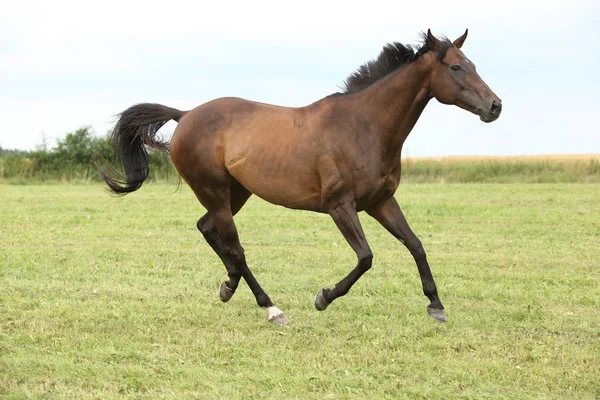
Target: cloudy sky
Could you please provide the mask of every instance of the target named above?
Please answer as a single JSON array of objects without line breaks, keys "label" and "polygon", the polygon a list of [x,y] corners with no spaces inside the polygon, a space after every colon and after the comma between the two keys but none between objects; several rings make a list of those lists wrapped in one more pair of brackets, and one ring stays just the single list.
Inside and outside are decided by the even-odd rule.
[{"label": "cloudy sky", "polygon": [[[84,125],[91,125],[99,135],[109,131],[115,114],[137,102],[156,102],[186,110],[217,97],[232,96],[289,106],[303,106],[339,90],[338,85],[361,64],[377,56],[385,42],[417,43],[419,32],[429,28],[454,40],[469,27],[469,36],[462,50],[476,63],[481,76],[503,100],[503,116],[493,124],[483,124],[478,117],[457,108],[431,102],[407,141],[404,156],[553,154],[560,153],[600,153],[599,104],[600,92],[600,1],[588,0],[421,1],[257,1],[148,1],[106,0],[93,2],[57,0],[38,2],[23,0],[2,3],[0,26],[0,148],[33,149],[45,139],[48,144]],[[162,129],[168,134],[175,128],[172,122]]]}]

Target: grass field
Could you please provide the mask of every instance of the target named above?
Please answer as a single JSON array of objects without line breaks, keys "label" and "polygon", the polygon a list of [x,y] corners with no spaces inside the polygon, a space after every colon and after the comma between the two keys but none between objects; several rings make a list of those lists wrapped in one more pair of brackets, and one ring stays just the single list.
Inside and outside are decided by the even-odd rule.
[{"label": "grass field", "polygon": [[272,326],[244,283],[228,304],[221,303],[216,293],[226,271],[194,226],[203,211],[187,187],[175,192],[176,184],[152,184],[125,198],[112,198],[98,185],[0,185],[0,398],[148,398],[394,399],[399,398],[438,399],[466,398],[477,399],[600,398],[600,184],[402,184],[397,195],[406,215],[425,246],[450,322],[441,325],[427,316],[416,267],[407,250],[365,215],[360,216],[375,257],[374,266],[350,292],[323,312],[315,311],[312,298],[320,287],[333,285],[355,265],[355,256],[327,216],[283,209],[253,198],[236,218],[249,263],[260,283],[291,320],[287,327]]}]

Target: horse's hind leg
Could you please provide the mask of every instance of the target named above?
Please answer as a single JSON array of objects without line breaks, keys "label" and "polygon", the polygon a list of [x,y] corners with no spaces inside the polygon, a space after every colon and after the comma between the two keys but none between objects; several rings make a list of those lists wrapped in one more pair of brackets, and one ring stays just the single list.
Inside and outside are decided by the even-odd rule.
[{"label": "horse's hind leg", "polygon": [[225,251],[224,246],[215,226],[209,213],[207,213],[197,221],[197,226],[207,242],[219,257],[225,266],[229,277],[229,280],[222,282],[219,291],[219,296],[222,302],[226,302],[230,300],[237,288],[241,275],[237,269],[225,256]]},{"label": "horse's hind leg", "polygon": [[[229,280],[222,282],[219,292],[220,299],[224,302],[229,301],[235,292],[238,286],[241,277],[241,273],[236,267],[225,255],[225,248],[222,240],[217,230],[212,217],[209,213],[207,213],[197,221],[197,225],[198,229],[203,235],[205,239],[222,261],[227,269]],[[244,205],[252,193],[236,181],[233,180],[230,187],[230,207],[232,215],[235,215]]]},{"label": "horse's hind leg", "polygon": [[[281,325],[287,324],[288,320],[281,310],[276,307],[261,287],[251,272],[247,265],[243,248],[240,243],[238,233],[233,218],[233,208],[230,202],[230,186],[216,188],[194,188],[195,193],[207,210],[209,215],[208,219],[212,221],[221,240],[222,247],[218,247],[221,251],[222,257],[226,266],[232,267],[233,275],[233,279],[239,281],[240,275],[244,278],[254,295],[259,306],[267,309],[269,313],[268,321]],[[232,279],[232,275],[230,275],[230,285]],[[213,242],[218,246],[218,242]]]}]

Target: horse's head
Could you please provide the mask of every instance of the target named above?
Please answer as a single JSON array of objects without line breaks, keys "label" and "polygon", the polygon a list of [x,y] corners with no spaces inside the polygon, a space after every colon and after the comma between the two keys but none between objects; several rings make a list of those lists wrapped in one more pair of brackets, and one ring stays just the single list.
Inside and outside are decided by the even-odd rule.
[{"label": "horse's head", "polygon": [[488,86],[477,73],[475,64],[467,58],[461,50],[467,36],[468,30],[460,37],[453,42],[439,40],[428,30],[425,44],[432,50],[432,55],[436,55],[435,65],[431,75],[430,88],[430,94],[443,104],[452,104],[478,115],[483,122],[494,122],[500,115],[502,108],[501,100]]}]

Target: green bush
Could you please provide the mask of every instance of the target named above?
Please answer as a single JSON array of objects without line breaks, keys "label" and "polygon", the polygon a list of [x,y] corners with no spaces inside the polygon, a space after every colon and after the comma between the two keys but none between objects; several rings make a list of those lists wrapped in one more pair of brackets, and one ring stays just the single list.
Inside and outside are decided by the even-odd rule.
[{"label": "green bush", "polygon": [[[30,152],[0,149],[0,178],[15,183],[50,181],[101,181],[94,162],[111,165],[119,170],[119,166],[115,163],[114,150],[109,140],[110,132],[101,137],[95,135],[90,126],[84,126],[58,140],[56,148],[48,149],[44,145],[35,150]],[[150,151],[150,180],[162,180],[177,177],[176,171],[172,165],[168,156]]]}]

